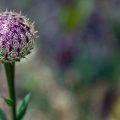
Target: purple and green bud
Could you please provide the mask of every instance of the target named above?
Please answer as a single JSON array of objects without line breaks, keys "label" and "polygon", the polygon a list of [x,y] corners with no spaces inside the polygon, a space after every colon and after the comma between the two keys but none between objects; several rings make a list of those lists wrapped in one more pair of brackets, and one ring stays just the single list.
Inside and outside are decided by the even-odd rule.
[{"label": "purple and green bud", "polygon": [[13,62],[20,61],[21,58],[25,58],[25,56],[29,54],[33,48],[35,39],[37,38],[36,33],[37,31],[34,30],[34,24],[29,21],[26,17],[21,15],[21,14],[14,12],[6,12],[8,11],[0,13],[0,61],[3,62]]}]

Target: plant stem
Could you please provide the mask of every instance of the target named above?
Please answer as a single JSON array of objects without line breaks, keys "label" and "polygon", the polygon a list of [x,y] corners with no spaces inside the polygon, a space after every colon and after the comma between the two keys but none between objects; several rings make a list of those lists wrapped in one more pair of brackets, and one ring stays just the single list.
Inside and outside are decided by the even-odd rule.
[{"label": "plant stem", "polygon": [[14,78],[15,70],[15,63],[14,62],[12,63],[4,63],[4,66],[7,80],[8,87],[10,99],[14,102],[13,103],[11,107],[11,111],[12,117],[11,115],[12,119],[13,120],[17,120],[16,115],[16,102],[15,87],[15,79],[14,81],[15,77]]}]

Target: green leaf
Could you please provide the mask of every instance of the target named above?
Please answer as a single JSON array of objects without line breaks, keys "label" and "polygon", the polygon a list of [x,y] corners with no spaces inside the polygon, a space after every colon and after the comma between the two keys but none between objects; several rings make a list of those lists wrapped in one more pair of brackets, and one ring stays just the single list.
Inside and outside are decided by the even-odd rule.
[{"label": "green leaf", "polygon": [[30,98],[31,94],[30,92],[18,105],[17,114],[17,120],[22,120],[26,112]]},{"label": "green leaf", "polygon": [[7,98],[3,97],[3,99],[8,106],[12,106],[13,104],[13,100],[12,100],[9,98]]},{"label": "green leaf", "polygon": [[3,110],[0,108],[0,120],[7,120],[6,116]]}]

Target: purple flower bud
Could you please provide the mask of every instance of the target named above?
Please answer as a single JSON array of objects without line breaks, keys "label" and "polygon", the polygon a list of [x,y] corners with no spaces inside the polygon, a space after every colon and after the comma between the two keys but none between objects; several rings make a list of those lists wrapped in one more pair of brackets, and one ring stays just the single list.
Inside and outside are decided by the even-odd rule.
[{"label": "purple flower bud", "polygon": [[35,33],[37,32],[34,29],[34,25],[25,17],[20,14],[13,12],[3,12],[1,13],[0,14],[0,61],[5,62],[13,62],[20,61],[21,58],[25,58],[25,56],[29,54],[33,48],[34,41],[37,37]]}]

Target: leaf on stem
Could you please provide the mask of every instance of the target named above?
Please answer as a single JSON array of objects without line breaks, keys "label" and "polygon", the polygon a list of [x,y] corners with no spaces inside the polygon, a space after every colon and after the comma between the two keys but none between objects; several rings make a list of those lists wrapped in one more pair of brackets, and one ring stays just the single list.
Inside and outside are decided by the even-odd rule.
[{"label": "leaf on stem", "polygon": [[27,95],[26,96],[18,105],[17,114],[17,120],[22,120],[25,115],[28,105],[30,99],[31,93],[30,93]]},{"label": "leaf on stem", "polygon": [[3,99],[8,106],[12,106],[13,104],[13,100],[12,99],[3,97]]}]

